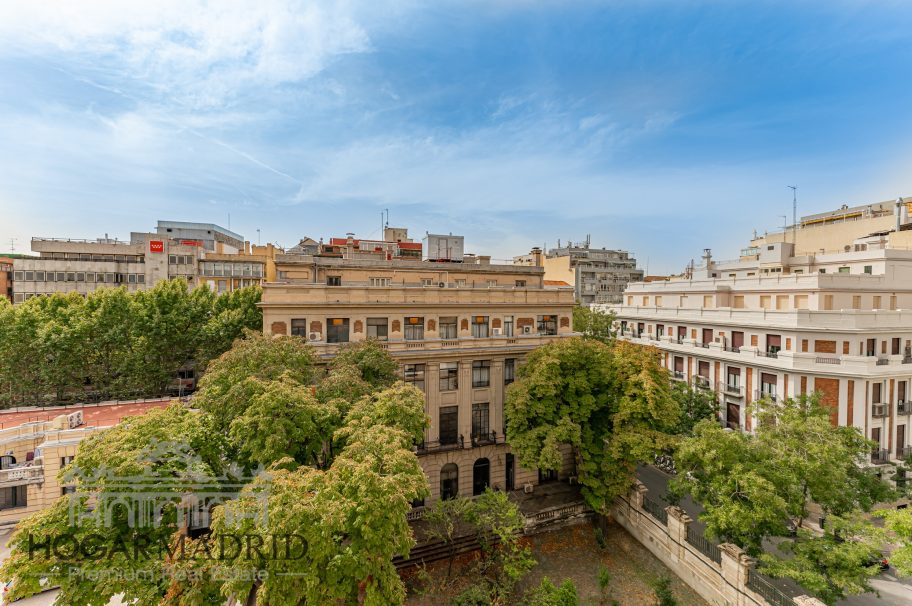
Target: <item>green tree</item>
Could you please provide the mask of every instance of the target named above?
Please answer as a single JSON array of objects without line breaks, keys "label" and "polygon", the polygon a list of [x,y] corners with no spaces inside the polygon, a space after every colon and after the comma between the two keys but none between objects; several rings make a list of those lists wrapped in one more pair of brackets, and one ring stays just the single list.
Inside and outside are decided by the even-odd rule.
[{"label": "green tree", "polygon": [[696,424],[703,420],[717,420],[719,412],[718,396],[710,389],[692,386],[682,381],[675,381],[672,385],[672,396],[678,404],[681,414],[679,422],[675,432],[680,435],[692,435]]},{"label": "green tree", "polygon": [[619,341],[610,346],[593,339],[571,338],[549,344],[530,353],[526,364],[520,367],[517,380],[509,389],[506,397],[507,437],[521,464],[531,469],[559,470],[562,462],[561,448],[568,446],[573,450],[582,491],[589,505],[598,511],[605,511],[614,499],[629,489],[637,463],[651,458],[657,451],[668,449],[674,440],[668,433],[678,424],[679,410],[671,395],[668,374],[659,364],[658,354],[655,350]]},{"label": "green tree", "polygon": [[[675,494],[691,493],[706,509],[701,515],[710,536],[739,545],[755,556],[760,554],[765,539],[777,537],[782,549],[793,555],[781,560],[762,559],[769,573],[809,583],[805,587],[829,603],[842,595],[869,590],[865,580],[872,570],[856,554],[871,551],[869,541],[860,538],[875,533],[866,525],[845,522],[891,496],[891,489],[864,466],[873,446],[853,427],[833,427],[829,409],[821,406],[817,396],[778,401],[760,400],[748,412],[756,416],[755,435],[726,431],[710,420],[697,423],[692,437],[684,438],[675,456],[679,474],[672,484]],[[802,526],[813,502],[829,520],[822,538],[803,531]],[[842,542],[848,531],[859,540]],[[792,536],[789,526],[798,528],[797,537]],[[816,577],[809,571],[817,566]]]},{"label": "green tree", "polygon": [[227,431],[232,421],[242,415],[250,404],[251,386],[245,379],[277,380],[280,376],[308,386],[314,378],[316,360],[311,348],[301,338],[286,336],[273,337],[247,331],[244,338],[237,341],[231,349],[209,364],[206,372],[199,382],[199,388],[194,397],[194,405],[211,415],[220,431]]},{"label": "green tree", "polygon": [[380,342],[375,339],[369,339],[350,343],[342,347],[330,364],[330,369],[334,370],[346,367],[353,367],[359,370],[362,380],[373,388],[385,388],[394,383],[398,378],[399,365],[381,346]]},{"label": "green tree", "polygon": [[661,577],[653,585],[656,601],[655,606],[677,606],[677,602],[674,597],[671,587],[671,579],[668,577]]},{"label": "green tree", "polygon": [[205,368],[209,362],[230,349],[235,340],[243,337],[246,331],[254,331],[259,332],[262,328],[262,311],[257,304],[261,301],[262,291],[261,286],[249,286],[219,295],[213,299],[210,314],[200,330],[200,341],[195,359],[201,369]]},{"label": "green tree", "polygon": [[617,332],[615,326],[616,316],[612,313],[603,311],[584,306],[577,304],[573,311],[573,330],[581,334],[586,338],[594,339],[610,345],[614,341]]},{"label": "green tree", "polygon": [[884,519],[886,529],[892,534],[892,538],[899,544],[891,553],[890,562],[901,576],[912,576],[912,510],[907,508],[899,510],[888,510],[878,511],[877,515]]}]

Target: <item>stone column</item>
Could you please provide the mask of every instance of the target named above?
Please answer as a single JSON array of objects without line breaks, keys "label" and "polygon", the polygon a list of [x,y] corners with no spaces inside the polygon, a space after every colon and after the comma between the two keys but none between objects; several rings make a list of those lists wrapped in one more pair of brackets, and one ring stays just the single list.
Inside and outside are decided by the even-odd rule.
[{"label": "stone column", "polygon": [[739,547],[733,544],[724,543],[720,545],[722,580],[720,592],[726,603],[736,606],[749,603],[744,598],[751,560]]},{"label": "stone column", "polygon": [[687,539],[687,529],[692,520],[680,507],[674,506],[670,506],[666,508],[668,533],[672,542],[669,545],[669,555],[672,562],[676,563],[683,562],[685,555],[685,550],[684,545]]},{"label": "stone column", "polygon": [[439,414],[440,402],[439,379],[439,371],[440,367],[438,362],[431,362],[426,364],[425,371],[426,411],[430,419],[430,426],[426,431],[426,441],[439,441]]},{"label": "stone column", "polygon": [[460,360],[458,380],[459,432],[464,438],[464,446],[471,449],[472,396],[473,392],[472,381],[472,360]]},{"label": "stone column", "polygon": [[504,379],[503,375],[504,363],[503,357],[492,360],[492,365],[490,377],[490,405],[491,409],[490,428],[494,433],[495,431],[499,442],[503,436],[505,423],[504,422]]}]

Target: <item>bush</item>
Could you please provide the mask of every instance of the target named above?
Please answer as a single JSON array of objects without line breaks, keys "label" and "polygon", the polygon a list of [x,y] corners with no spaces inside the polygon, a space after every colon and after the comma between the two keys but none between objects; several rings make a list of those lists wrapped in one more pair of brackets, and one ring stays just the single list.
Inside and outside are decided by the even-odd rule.
[{"label": "bush", "polygon": [[579,602],[576,588],[571,580],[566,580],[559,587],[554,585],[546,576],[538,586],[529,591],[522,602],[523,606],[578,606]]},{"label": "bush", "polygon": [[490,590],[486,583],[482,583],[473,585],[455,596],[451,602],[452,606],[491,606],[492,600]]},{"label": "bush", "polygon": [[677,606],[677,602],[674,597],[671,588],[671,579],[667,577],[661,577],[653,586],[656,599],[656,606]]},{"label": "bush", "polygon": [[605,567],[601,566],[598,573],[598,583],[600,590],[604,593],[607,589],[611,581],[611,575],[609,570]]}]

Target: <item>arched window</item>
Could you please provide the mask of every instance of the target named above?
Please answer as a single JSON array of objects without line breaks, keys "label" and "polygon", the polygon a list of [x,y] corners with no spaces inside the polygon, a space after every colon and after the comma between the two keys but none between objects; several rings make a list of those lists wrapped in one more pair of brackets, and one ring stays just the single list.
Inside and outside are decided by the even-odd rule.
[{"label": "arched window", "polygon": [[489,459],[485,458],[477,459],[473,466],[473,495],[477,496],[483,493],[490,484],[490,464]]},{"label": "arched window", "polygon": [[448,463],[441,468],[440,479],[440,492],[442,500],[454,499],[458,494],[458,477],[459,473],[457,464],[452,463]]}]

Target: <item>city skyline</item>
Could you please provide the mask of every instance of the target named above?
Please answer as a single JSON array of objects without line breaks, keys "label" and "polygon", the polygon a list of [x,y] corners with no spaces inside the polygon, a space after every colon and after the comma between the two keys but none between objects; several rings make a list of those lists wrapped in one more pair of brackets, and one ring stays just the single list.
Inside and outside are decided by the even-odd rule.
[{"label": "city skyline", "polygon": [[912,11],[899,2],[863,7],[850,2],[792,4],[768,2],[736,7],[707,2],[528,4],[523,2],[411,4],[275,2],[226,4],[206,11],[197,3],[158,3],[152,7],[93,2],[77,7],[49,4],[0,6],[0,199],[6,218],[0,228],[0,250],[28,251],[30,236],[125,237],[164,218],[218,223],[255,240],[293,246],[301,236],[379,236],[380,210],[390,208],[390,223],[423,231],[464,233],[469,251],[504,258],[591,234],[593,246],[630,250],[650,273],[678,272],[706,246],[722,257],[733,256],[753,232],[777,229],[791,212],[791,185],[799,185],[799,215],[891,199],[912,193],[907,173],[911,119],[905,108],[912,85],[899,77],[912,57],[903,35],[912,23]]}]

